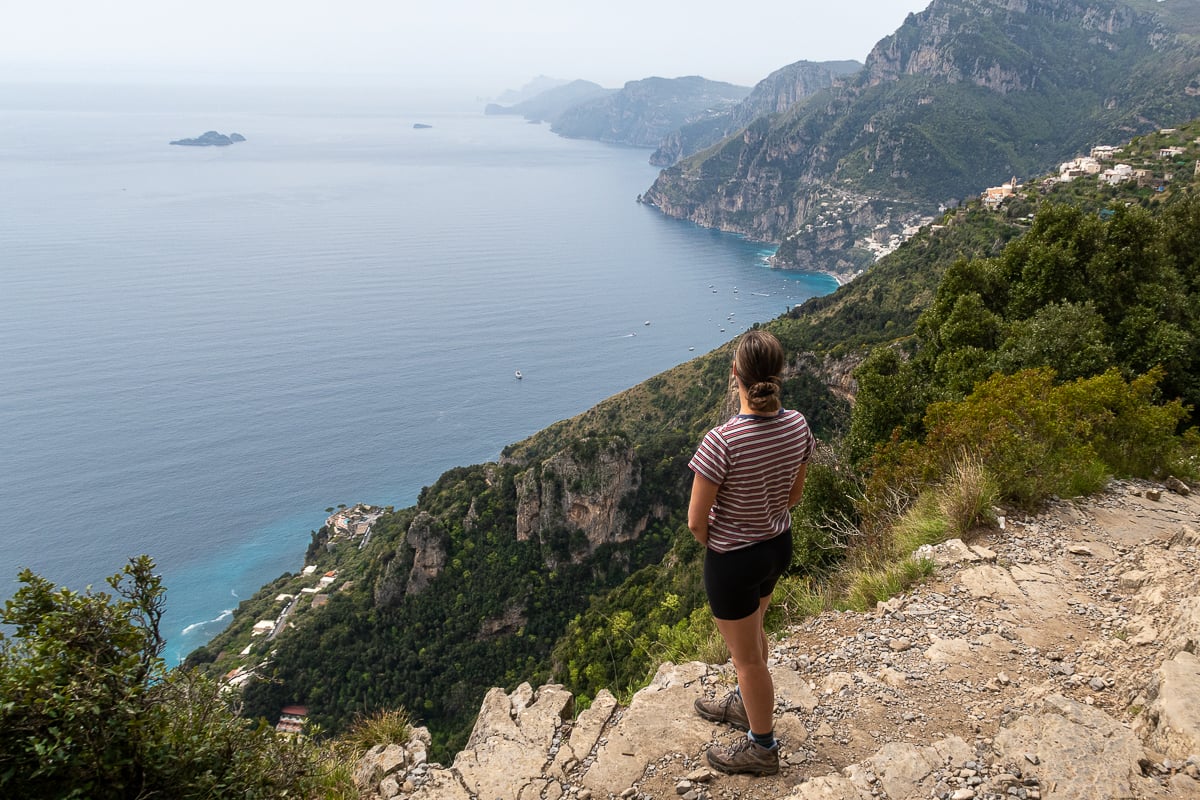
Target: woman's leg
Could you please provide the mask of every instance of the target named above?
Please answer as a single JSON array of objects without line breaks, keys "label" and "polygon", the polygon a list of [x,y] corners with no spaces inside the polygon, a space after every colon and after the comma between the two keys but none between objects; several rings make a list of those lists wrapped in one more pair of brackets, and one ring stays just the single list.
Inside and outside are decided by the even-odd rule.
[{"label": "woman's leg", "polygon": [[772,678],[767,667],[768,648],[763,623],[765,612],[770,600],[769,596],[761,599],[759,608],[749,616],[736,620],[715,619],[716,623],[731,653],[744,706],[753,733],[764,735],[773,732],[774,691]]}]

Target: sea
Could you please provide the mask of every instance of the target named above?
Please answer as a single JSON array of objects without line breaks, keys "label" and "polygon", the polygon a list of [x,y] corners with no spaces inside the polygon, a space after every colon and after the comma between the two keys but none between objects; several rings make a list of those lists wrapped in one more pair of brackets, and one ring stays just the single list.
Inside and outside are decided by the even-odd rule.
[{"label": "sea", "polygon": [[[829,275],[770,270],[772,247],[671,219],[635,200],[657,176],[647,150],[566,139],[520,118],[412,102],[385,90],[0,84],[0,507],[7,513],[0,539],[0,601],[12,595],[24,568],[76,592],[109,590],[104,580],[139,553],[153,556],[166,586],[165,657],[173,665],[224,627],[237,603],[283,573],[300,571],[312,533],[338,503],[408,506],[448,468],[496,460],[502,448],[675,365],[712,350],[748,327],[837,287]],[[227,147],[172,147],[168,142],[210,131],[241,133],[247,140]]]}]

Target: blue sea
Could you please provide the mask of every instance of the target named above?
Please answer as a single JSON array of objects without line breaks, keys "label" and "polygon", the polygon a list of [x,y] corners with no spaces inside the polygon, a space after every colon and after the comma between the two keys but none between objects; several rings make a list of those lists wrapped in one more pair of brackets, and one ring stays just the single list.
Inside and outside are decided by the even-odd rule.
[{"label": "blue sea", "polygon": [[[752,324],[837,287],[830,276],[769,270],[770,247],[669,219],[634,200],[656,177],[646,151],[561,138],[522,119],[409,105],[385,92],[0,85],[0,506],[7,510],[0,551],[0,598],[10,596],[22,567],[73,589],[107,589],[103,580],[140,552],[156,559],[168,591],[164,629],[171,664],[221,630],[237,603],[280,574],[302,568],[304,551],[329,506],[361,502],[402,507],[450,467],[496,460],[502,447],[725,342]],[[242,133],[248,141],[221,149],[168,146],[211,129]]]}]

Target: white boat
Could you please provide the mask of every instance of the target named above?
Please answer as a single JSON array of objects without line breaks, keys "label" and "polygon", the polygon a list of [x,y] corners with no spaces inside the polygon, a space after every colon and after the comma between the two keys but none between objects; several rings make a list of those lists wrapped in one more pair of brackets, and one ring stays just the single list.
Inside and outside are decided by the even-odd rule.
[{"label": "white boat", "polygon": [[514,375],[517,380],[521,380],[523,376],[520,370],[519,369],[515,371]]}]

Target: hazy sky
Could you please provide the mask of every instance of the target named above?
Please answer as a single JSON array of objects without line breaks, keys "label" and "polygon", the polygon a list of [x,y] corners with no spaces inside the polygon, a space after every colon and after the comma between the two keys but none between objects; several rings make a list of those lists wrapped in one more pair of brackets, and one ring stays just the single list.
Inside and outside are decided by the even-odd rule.
[{"label": "hazy sky", "polygon": [[0,15],[0,82],[85,79],[218,81],[233,74],[257,83],[360,82],[397,86],[458,87],[487,97],[520,86],[539,73],[561,79],[585,78],[612,87],[647,76],[698,75],[750,86],[775,69],[798,60],[863,59],[877,40],[893,32],[910,12],[924,9],[930,0],[747,0],[529,0],[509,2],[470,0],[187,0],[5,0]]}]

